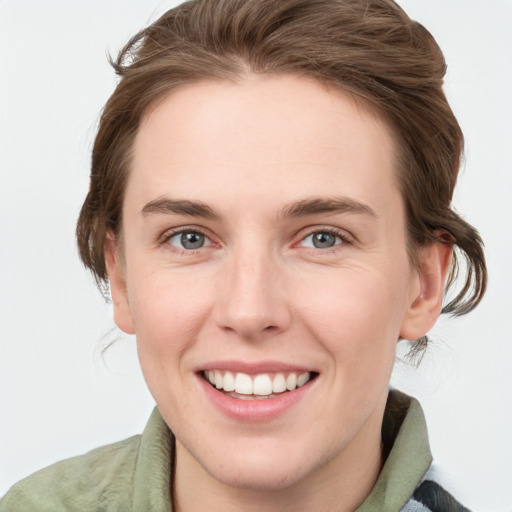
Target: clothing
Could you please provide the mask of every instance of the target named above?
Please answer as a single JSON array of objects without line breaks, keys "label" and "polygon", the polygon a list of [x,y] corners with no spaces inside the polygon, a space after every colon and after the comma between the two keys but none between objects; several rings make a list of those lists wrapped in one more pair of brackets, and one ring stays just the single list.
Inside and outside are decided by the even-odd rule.
[{"label": "clothing", "polygon": [[[14,485],[0,502],[0,512],[172,512],[171,481],[174,459],[174,438],[156,407],[142,435],[135,436],[125,440],[55,464],[38,472]],[[450,494],[437,484],[428,479],[428,471],[432,461],[425,420],[421,407],[415,399],[392,389],[389,396],[382,428],[385,463],[373,490],[356,512],[470,512],[453,499]]]}]

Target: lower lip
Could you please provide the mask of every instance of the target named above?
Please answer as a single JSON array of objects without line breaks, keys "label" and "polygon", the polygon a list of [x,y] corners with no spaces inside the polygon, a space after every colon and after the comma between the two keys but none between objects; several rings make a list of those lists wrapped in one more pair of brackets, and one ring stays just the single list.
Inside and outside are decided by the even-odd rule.
[{"label": "lower lip", "polygon": [[303,386],[292,391],[285,392],[272,398],[266,399],[252,399],[246,400],[234,398],[216,389],[202,377],[198,376],[201,385],[208,399],[225,415],[238,421],[257,423],[258,422],[267,422],[275,419],[281,416],[289,409],[299,402],[310,389],[311,385],[316,379],[311,380]]}]

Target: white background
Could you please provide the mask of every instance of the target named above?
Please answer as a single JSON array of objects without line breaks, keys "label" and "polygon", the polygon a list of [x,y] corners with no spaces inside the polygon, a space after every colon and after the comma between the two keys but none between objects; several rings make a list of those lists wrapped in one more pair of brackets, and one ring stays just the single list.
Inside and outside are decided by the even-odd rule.
[{"label": "white background", "polygon": [[[153,406],[137,365],[133,339],[124,336],[101,360],[101,345],[116,336],[110,312],[79,262],[74,243],[74,224],[88,185],[89,155],[99,111],[116,84],[105,51],[116,52],[133,33],[177,2],[150,0],[68,1],[0,0],[0,496],[13,482],[52,462],[140,432]],[[512,371],[511,322],[512,184],[511,170],[512,122],[512,0],[400,0],[401,5],[432,32],[443,49],[448,62],[447,93],[466,135],[467,157],[455,201],[457,209],[480,230],[486,242],[490,275],[489,292],[479,309],[461,320],[443,320],[433,332],[434,342],[419,370],[397,365],[394,384],[418,397],[426,411],[434,456],[448,488],[475,512],[512,511],[509,487],[512,481]]]}]

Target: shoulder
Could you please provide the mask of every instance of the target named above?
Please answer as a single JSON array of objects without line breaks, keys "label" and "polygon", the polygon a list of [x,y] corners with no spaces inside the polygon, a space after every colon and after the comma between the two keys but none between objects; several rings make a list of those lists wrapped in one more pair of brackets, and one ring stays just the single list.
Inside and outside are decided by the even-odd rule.
[{"label": "shoulder", "polygon": [[14,485],[0,501],[0,512],[51,512],[83,512],[118,511],[130,509],[126,505],[130,499],[131,480],[133,476],[139,450],[141,436],[138,435],[117,443],[98,448],[88,453],[59,462],[37,472]]},{"label": "shoulder", "polygon": [[414,503],[421,504],[424,508],[425,511],[438,512],[471,512],[462,505],[445,489],[437,482],[428,479],[423,481],[414,493],[413,498]]},{"label": "shoulder", "polygon": [[470,512],[470,510],[462,505],[444,486],[443,481],[443,473],[436,465],[432,465],[414,492],[410,500],[401,512]]}]

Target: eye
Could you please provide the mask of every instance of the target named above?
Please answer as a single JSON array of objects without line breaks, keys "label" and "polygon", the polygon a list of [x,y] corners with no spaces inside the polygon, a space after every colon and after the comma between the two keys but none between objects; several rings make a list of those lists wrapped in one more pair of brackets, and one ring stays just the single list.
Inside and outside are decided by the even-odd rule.
[{"label": "eye", "polygon": [[319,249],[328,249],[341,244],[344,240],[342,236],[338,234],[327,231],[319,231],[310,234],[304,238],[301,242],[301,246]]},{"label": "eye", "polygon": [[171,245],[180,249],[190,250],[194,250],[202,248],[211,245],[211,241],[203,234],[199,232],[195,231],[183,231],[173,235],[168,238],[168,243]]}]

